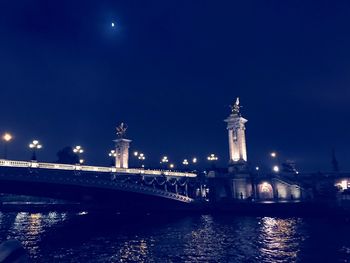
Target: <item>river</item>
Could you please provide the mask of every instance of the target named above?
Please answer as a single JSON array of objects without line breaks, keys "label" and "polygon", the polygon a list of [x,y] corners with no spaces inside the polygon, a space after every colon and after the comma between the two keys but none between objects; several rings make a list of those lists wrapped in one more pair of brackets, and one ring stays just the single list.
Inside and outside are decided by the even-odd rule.
[{"label": "river", "polygon": [[0,237],[1,241],[11,238],[21,241],[27,250],[33,262],[270,262],[350,262],[350,225],[348,221],[343,219],[308,218],[251,217],[228,215],[195,215],[161,216],[157,215],[131,216],[112,215],[107,213],[101,214],[77,213],[60,213],[56,212],[44,213],[10,212],[12,213],[0,213]]}]

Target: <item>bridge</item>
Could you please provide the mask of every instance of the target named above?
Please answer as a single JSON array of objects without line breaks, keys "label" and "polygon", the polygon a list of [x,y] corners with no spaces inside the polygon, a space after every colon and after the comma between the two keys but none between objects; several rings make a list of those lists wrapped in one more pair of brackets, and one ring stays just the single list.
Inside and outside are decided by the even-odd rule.
[{"label": "bridge", "polygon": [[201,187],[196,174],[171,171],[92,166],[36,162],[17,161],[0,159],[0,192],[4,193],[54,198],[79,202],[84,205],[90,206],[100,209],[114,209],[120,211],[142,211],[149,210],[153,211],[162,210],[184,210],[189,209],[193,210],[197,205]]}]

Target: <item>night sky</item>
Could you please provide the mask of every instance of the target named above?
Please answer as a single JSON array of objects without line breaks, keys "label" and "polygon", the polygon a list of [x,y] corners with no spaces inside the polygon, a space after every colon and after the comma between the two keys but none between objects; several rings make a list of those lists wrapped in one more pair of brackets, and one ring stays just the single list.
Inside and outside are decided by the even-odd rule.
[{"label": "night sky", "polygon": [[147,158],[146,165],[156,165],[164,154],[177,164],[185,157],[197,156],[204,164],[207,154],[216,153],[219,157],[221,166],[226,166],[228,159],[227,133],[224,120],[230,113],[229,106],[238,95],[241,101],[243,116],[248,119],[247,128],[248,159],[253,165],[268,163],[268,153],[273,150],[279,151],[281,158],[294,159],[301,170],[315,171],[331,169],[331,151],[334,146],[341,170],[350,170],[350,1],[202,1],[175,0],[171,1],[74,1],[70,0],[52,1],[25,1],[3,0],[0,4],[0,80],[1,99],[0,132],[10,131],[15,137],[9,146],[9,159],[30,159],[30,152],[27,145],[32,139],[39,139],[44,147],[38,154],[39,160],[56,161],[56,151],[68,145],[82,145],[86,152],[84,156],[88,164],[109,165],[108,152],[113,146],[116,125],[123,121],[129,125],[128,138],[133,140],[131,149],[143,151]]}]

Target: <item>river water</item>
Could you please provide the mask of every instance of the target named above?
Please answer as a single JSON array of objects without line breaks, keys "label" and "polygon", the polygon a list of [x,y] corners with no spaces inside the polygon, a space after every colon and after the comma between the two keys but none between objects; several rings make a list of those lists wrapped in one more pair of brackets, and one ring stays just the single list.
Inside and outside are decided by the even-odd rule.
[{"label": "river water", "polygon": [[33,262],[350,262],[350,223],[344,219],[306,218],[249,217],[228,215],[208,215],[166,216],[152,215],[124,217],[120,215],[77,213],[60,213],[56,212],[44,213],[0,213],[1,226],[0,235],[1,242],[11,237],[20,240],[27,250]]}]

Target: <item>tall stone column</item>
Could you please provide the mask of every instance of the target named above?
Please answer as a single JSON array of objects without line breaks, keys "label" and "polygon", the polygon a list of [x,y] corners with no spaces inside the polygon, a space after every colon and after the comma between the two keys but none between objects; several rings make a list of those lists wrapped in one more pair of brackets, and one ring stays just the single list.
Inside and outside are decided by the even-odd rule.
[{"label": "tall stone column", "polygon": [[115,140],[116,153],[115,160],[115,164],[116,168],[128,168],[129,166],[128,162],[129,160],[129,147],[131,140],[123,139],[122,138],[120,139]]},{"label": "tall stone column", "polygon": [[116,149],[115,162],[116,169],[117,168],[128,168],[129,166],[129,162],[128,164],[129,158],[129,148],[131,140],[125,139],[124,137],[126,133],[127,127],[124,123],[122,123],[116,128],[117,132],[118,139],[114,140]]},{"label": "tall stone column", "polygon": [[247,161],[246,139],[245,138],[245,123],[248,121],[242,117],[240,113],[239,98],[237,98],[236,102],[232,107],[232,111],[229,117],[224,121],[227,122],[227,126],[229,142],[229,164],[242,163],[246,163]]}]

